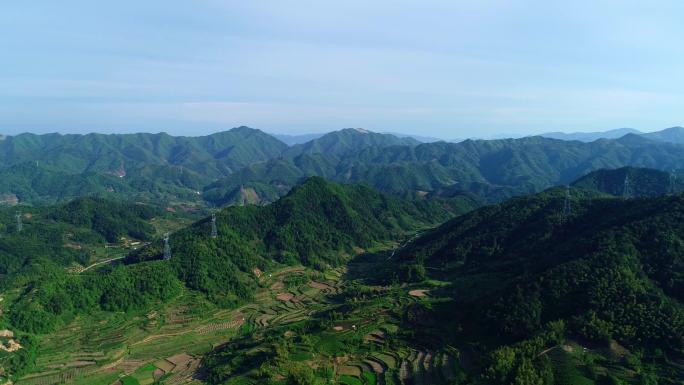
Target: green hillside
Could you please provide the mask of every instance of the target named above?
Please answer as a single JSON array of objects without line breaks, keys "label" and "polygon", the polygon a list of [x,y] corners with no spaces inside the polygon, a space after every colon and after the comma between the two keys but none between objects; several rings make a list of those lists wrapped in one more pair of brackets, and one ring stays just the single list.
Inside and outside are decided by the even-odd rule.
[{"label": "green hillside", "polygon": [[515,139],[466,141],[459,143],[428,143],[411,146],[370,147],[342,156],[304,154],[290,159],[279,159],[252,165],[206,187],[204,192],[207,200],[216,204],[231,203],[228,199],[235,190],[251,183],[260,187],[266,201],[275,194],[284,192],[303,178],[316,175],[342,183],[366,183],[383,192],[404,196],[447,189],[475,193],[490,202],[498,202],[509,197],[537,192],[554,185],[569,183],[590,172],[601,168],[612,169],[626,166],[654,168],[664,170],[678,169],[684,166],[684,157],[681,145],[650,140],[636,135],[628,135],[617,140],[600,140],[589,143],[534,137]]},{"label": "green hillside", "polygon": [[[155,228],[150,225],[150,220],[163,212],[158,207],[145,205],[119,203],[102,199],[81,198],[66,204],[47,207],[37,207],[19,206],[0,210],[0,274],[12,274],[32,264],[54,264],[66,267],[75,262],[85,265],[97,257],[94,253],[103,247],[106,242],[118,243],[120,236],[141,241],[150,240],[155,234]],[[22,227],[18,232],[16,214],[21,216]]]},{"label": "green hillside", "polygon": [[684,350],[684,262],[682,258],[684,197],[678,195],[653,199],[620,200],[581,195],[580,191],[572,190],[572,214],[568,217],[561,216],[564,192],[559,189],[481,209],[452,220],[413,242],[396,256],[404,265],[397,273],[400,279],[418,282],[430,276],[450,283],[432,295],[451,298],[447,305],[425,310],[437,319],[450,319],[440,326],[455,345],[481,357],[482,365],[472,367],[471,376],[476,383],[544,383],[552,375],[556,383],[612,383],[604,381],[648,381],[660,377],[659,383],[679,383],[684,374],[678,363]]},{"label": "green hillside", "polygon": [[286,149],[287,145],[260,131],[246,127],[240,127],[208,136],[196,137],[175,137],[164,133],[156,134],[105,134],[68,135],[50,134],[44,135],[24,134],[7,137],[0,142],[0,164],[12,165],[29,161],[36,161],[70,174],[78,174],[86,172],[108,173],[114,175],[126,175],[133,170],[152,165],[179,166],[208,177],[224,176],[246,165],[276,157]]},{"label": "green hillside", "polygon": [[[8,269],[0,328],[13,330],[25,348],[18,354],[0,353],[0,360],[21,384],[89,381],[89,377],[106,379],[131,378],[150,383],[154,371],[161,370],[170,383],[184,383],[191,374],[208,384],[280,384],[284,382],[313,384],[571,384],[642,383],[677,384],[684,376],[680,363],[684,353],[684,264],[682,260],[684,197],[676,195],[647,199],[617,199],[588,187],[571,187],[570,209],[563,215],[565,189],[559,188],[489,206],[448,219],[471,208],[453,205],[453,199],[477,199],[461,190],[438,190],[431,199],[405,200],[375,192],[367,186],[332,183],[313,176],[267,206],[248,205],[223,209],[216,214],[217,238],[212,238],[210,217],[170,235],[171,259],[162,261],[162,243],[159,239],[159,211],[95,199],[80,199],[27,217],[22,235],[12,233],[12,209],[5,209],[5,238],[20,236],[13,244],[50,242],[48,226],[61,227],[52,234],[77,231],[90,236],[71,236],[64,242],[79,243],[83,249],[57,247]],[[64,267],[92,263],[85,250],[109,238],[109,229],[129,238],[142,231],[158,240],[128,255],[123,262],[78,272]],[[173,363],[182,356],[198,366],[186,373]],[[92,354],[86,369],[73,370],[70,363]],[[75,341],[61,351],[59,340]],[[423,233],[429,226],[446,221],[443,225]]]},{"label": "green hillside", "polygon": [[0,200],[10,204],[17,203],[37,205],[47,205],[64,202],[80,197],[99,197],[116,200],[129,201],[144,201],[157,203],[173,201],[194,202],[202,201],[199,192],[209,179],[194,172],[173,166],[146,166],[132,171],[124,178],[107,174],[92,172],[71,174],[33,162],[25,162],[0,170]]},{"label": "green hillside", "polygon": [[0,168],[0,202],[42,204],[60,202],[79,196],[99,196],[114,199],[179,202],[204,202],[211,206],[252,203],[263,204],[275,201],[308,177],[318,176],[341,183],[365,183],[382,192],[406,198],[443,196],[470,193],[489,203],[496,203],[511,197],[538,192],[553,185],[567,184],[590,172],[602,169],[615,169],[627,166],[668,170],[684,168],[683,144],[654,140],[633,133],[614,140],[602,139],[588,143],[537,137],[495,140],[469,140],[459,143],[419,143],[412,139],[354,129],[339,130],[291,147],[258,130],[241,127],[229,131],[202,137],[174,137],[164,134],[90,135],[37,135],[25,134],[7,138],[0,143],[0,161],[7,166]]},{"label": "green hillside", "polygon": [[[221,237],[211,239],[210,221],[206,220],[173,235],[170,242],[174,245],[171,263],[181,279],[191,288],[204,292],[217,301],[229,304],[249,298],[254,290],[253,269],[258,268],[263,270],[277,263],[288,265],[302,264],[320,269],[341,264],[357,252],[354,248],[368,248],[380,242],[396,239],[412,229],[441,222],[457,212],[468,210],[473,207],[449,206],[448,202],[429,201],[406,201],[382,195],[365,186],[333,184],[316,177],[308,180],[271,205],[263,206],[230,207],[217,214],[217,229]],[[129,257],[128,263],[161,258],[161,243]]]},{"label": "green hillside", "polygon": [[580,178],[571,184],[575,187],[597,191],[615,196],[626,197],[653,197],[682,192],[684,183],[677,174],[658,170],[642,168],[625,167],[620,169],[610,170],[598,170]]}]

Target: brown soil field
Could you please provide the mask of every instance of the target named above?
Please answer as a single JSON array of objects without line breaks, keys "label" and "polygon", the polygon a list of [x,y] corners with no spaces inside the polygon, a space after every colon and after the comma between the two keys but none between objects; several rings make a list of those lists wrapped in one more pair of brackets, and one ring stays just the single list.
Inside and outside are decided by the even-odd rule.
[{"label": "brown soil field", "polygon": [[329,289],[330,287],[330,286],[324,283],[317,282],[315,281],[311,281],[310,283],[309,281],[309,286],[316,289],[321,290]]},{"label": "brown soil field", "polygon": [[281,301],[289,301],[293,299],[294,297],[294,295],[290,293],[280,293],[278,294],[277,294],[276,298]]}]

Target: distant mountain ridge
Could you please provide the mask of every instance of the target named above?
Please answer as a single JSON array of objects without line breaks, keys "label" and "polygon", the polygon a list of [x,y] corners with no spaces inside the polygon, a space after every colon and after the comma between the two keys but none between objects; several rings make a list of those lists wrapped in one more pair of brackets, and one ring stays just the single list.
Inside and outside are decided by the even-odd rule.
[{"label": "distant mountain ridge", "polygon": [[289,146],[293,146],[293,145],[305,143],[312,140],[317,139],[326,134],[324,133],[312,133],[310,134],[300,134],[296,135],[284,134],[269,134],[277,139],[283,142]]},{"label": "distant mountain ridge", "polygon": [[684,127],[676,126],[659,131],[641,134],[644,137],[655,140],[667,142],[678,143],[684,143]]},{"label": "distant mountain ridge", "polygon": [[571,133],[559,132],[552,132],[540,134],[539,136],[555,139],[566,140],[576,140],[586,142],[591,142],[600,139],[616,139],[628,134],[643,134],[639,131],[632,128],[621,128],[600,132],[575,132]]},{"label": "distant mountain ridge", "polygon": [[680,143],[684,143],[684,127],[676,126],[653,132],[644,132],[631,128],[622,128],[599,132],[576,132],[572,133],[558,132],[552,132],[540,134],[538,136],[569,141],[574,140],[585,142],[590,142],[602,139],[618,139],[628,135],[637,135],[646,138],[663,142]]},{"label": "distant mountain ridge", "polygon": [[654,141],[634,134],[629,134],[619,139],[588,142],[556,140],[537,136],[518,139],[464,141],[460,143],[427,143],[411,146],[368,147],[344,156],[304,153],[295,157],[277,159],[249,166],[230,176],[215,182],[205,188],[205,199],[220,204],[231,203],[224,198],[242,186],[249,186],[270,200],[281,195],[303,178],[317,176],[344,183],[366,183],[383,192],[407,196],[424,192],[443,191],[451,196],[459,191],[474,193],[491,202],[500,201],[508,197],[540,191],[553,185],[570,183],[581,176],[601,168],[613,169],[625,166],[645,167],[669,170],[684,167],[684,147],[678,144]]},{"label": "distant mountain ridge", "polygon": [[[202,189],[213,181],[232,174],[250,166],[277,159],[308,154],[314,157],[329,156],[350,156],[353,152],[372,147],[382,148],[395,145],[414,145],[420,143],[413,139],[371,132],[361,129],[347,129],[329,133],[292,147],[261,131],[243,126],[206,136],[194,137],[176,137],[166,134],[97,134],[75,135],[47,134],[43,135],[27,134],[6,137],[0,144],[0,173],[3,177],[0,183],[0,194],[6,202],[51,203],[80,196],[102,196],[148,200],[167,199],[197,200]],[[249,187],[237,189],[231,201],[257,203],[272,201],[286,192],[261,196]]]},{"label": "distant mountain ridge", "polygon": [[285,144],[261,131],[245,127],[239,127],[227,131],[200,137],[175,137],[165,133],[153,134],[142,133],[136,134],[98,134],[76,135],[44,134],[46,135],[24,134],[8,137],[0,143],[0,164],[9,165],[30,161],[37,161],[69,173],[96,172],[111,173],[117,175],[125,174],[126,170],[151,165],[180,166],[213,177],[225,176],[238,169],[252,163],[277,157],[287,148]]},{"label": "distant mountain ridge", "polygon": [[329,133],[305,143],[295,145],[284,151],[283,157],[294,157],[305,154],[324,154],[330,156],[344,156],[357,151],[370,147],[409,146],[421,144],[420,142],[412,138],[408,137],[400,138],[393,135],[376,133],[359,128],[349,128]]},{"label": "distant mountain ridge", "polygon": [[[516,139],[468,140],[458,143],[437,142],[421,143],[416,139],[372,132],[361,129],[342,129],[290,147],[262,131],[239,126],[229,131],[201,137],[175,137],[165,134],[102,135],[41,135],[23,134],[0,141],[0,169],[4,182],[0,184],[0,195],[3,201],[10,202],[53,202],[83,195],[110,196],[127,196],[151,200],[158,199],[204,201],[217,206],[239,203],[267,203],[278,199],[305,178],[316,176],[343,183],[366,183],[383,192],[410,198],[443,196],[449,197],[473,194],[487,202],[497,202],[512,196],[537,192],[554,185],[570,183],[581,176],[598,169],[614,169],[626,166],[654,168],[663,170],[684,169],[684,147],[677,140],[684,137],[684,129],[675,127],[658,133],[642,134],[629,133],[617,139],[602,139],[591,142],[558,140],[537,136]],[[34,175],[26,165],[33,162],[36,168]],[[59,183],[70,179],[73,183]],[[68,186],[84,186],[77,189]]]}]

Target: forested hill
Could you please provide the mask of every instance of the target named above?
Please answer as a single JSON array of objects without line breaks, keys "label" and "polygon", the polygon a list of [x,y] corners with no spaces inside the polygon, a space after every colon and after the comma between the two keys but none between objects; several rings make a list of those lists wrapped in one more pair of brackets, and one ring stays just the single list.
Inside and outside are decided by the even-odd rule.
[{"label": "forested hill", "polygon": [[595,171],[585,176],[583,176],[571,184],[575,187],[592,190],[616,196],[625,197],[655,197],[684,191],[684,180],[676,173],[644,168],[625,167],[620,169],[608,170],[604,169]]},{"label": "forested hill", "polygon": [[[348,155],[361,149],[373,146],[381,148],[392,145],[411,145],[419,143],[409,138],[400,139],[392,135],[374,133],[356,129],[347,129],[330,133],[322,137],[291,148],[277,139],[260,131],[246,127],[239,127],[228,131],[200,137],[176,137],[165,134],[65,135],[53,134],[41,135],[25,134],[5,137],[0,143],[0,204],[24,203],[33,204],[51,204],[82,196],[98,196],[114,199],[156,201],[163,200],[197,201],[202,199],[201,191],[212,182],[246,167],[274,159],[288,159],[294,154],[310,154],[314,157]],[[250,186],[240,186],[222,200],[232,203],[242,202],[261,203],[271,202],[286,193],[296,183],[288,183],[282,190],[270,185],[267,194],[261,188],[257,194]],[[217,204],[220,199],[212,199],[211,204]]]},{"label": "forested hill", "polygon": [[138,168],[151,165],[180,166],[208,177],[224,176],[246,165],[276,157],[280,155],[288,146],[262,131],[244,127],[239,127],[231,130],[201,137],[175,137],[164,133],[156,134],[105,134],[70,135],[50,134],[44,135],[24,134],[7,137],[0,142],[0,164],[11,165],[29,161],[37,161],[67,173],[100,172],[120,176]]},{"label": "forested hill", "polygon": [[[399,238],[408,231],[442,222],[454,214],[449,208],[436,201],[407,201],[380,194],[365,186],[335,184],[314,176],[296,187],[286,196],[267,206],[230,207],[221,211],[216,218],[218,238],[211,238],[211,221],[207,219],[187,229],[171,235],[173,257],[170,262],[180,277],[191,288],[205,292],[218,301],[236,301],[250,296],[254,287],[254,268],[264,269],[276,262],[284,264],[302,264],[319,268],[338,265],[357,253],[360,248],[368,248],[380,242]],[[128,263],[161,258],[162,249],[159,243],[129,257]]]},{"label": "forested hill", "polygon": [[535,193],[553,185],[567,184],[592,171],[630,166],[668,170],[684,168],[684,144],[656,140],[633,134],[617,139],[603,139],[588,143],[537,137],[495,140],[469,140],[459,143],[419,143],[412,139],[354,129],[345,129],[290,147],[263,132],[240,126],[229,131],[202,137],[174,137],[166,134],[90,135],[20,135],[0,140],[0,202],[53,203],[84,195],[121,199],[183,201],[204,201],[213,206],[247,203],[263,204],[275,201],[307,177],[318,176],[341,183],[366,183],[377,190],[406,198],[448,196],[470,193],[490,203],[499,202],[513,196]]},{"label": "forested hill", "polygon": [[205,199],[218,204],[230,203],[229,199],[240,188],[249,187],[258,195],[270,198],[282,194],[305,177],[317,175],[343,183],[367,183],[382,192],[406,196],[441,190],[473,192],[492,202],[498,202],[508,197],[537,192],[554,185],[569,183],[592,171],[603,168],[612,169],[626,166],[645,167],[665,170],[678,169],[684,167],[684,149],[683,145],[654,141],[634,134],[615,140],[600,140],[589,143],[534,137],[515,139],[466,141],[459,143],[428,143],[412,146],[369,147],[346,156],[335,156],[323,154],[304,154],[291,158],[278,159],[249,166],[205,188]]},{"label": "forested hill", "polygon": [[90,172],[71,174],[41,163],[31,162],[24,162],[0,170],[0,204],[23,203],[37,205],[47,205],[64,202],[80,197],[98,197],[122,201],[134,201],[139,200],[157,203],[170,200],[196,201],[200,199],[198,192],[210,180],[197,173],[174,166],[162,166],[146,165],[134,170],[129,170],[125,178],[106,173]]},{"label": "forested hill", "polygon": [[[452,285],[443,290],[454,300],[438,317],[451,320],[447,328],[460,339],[479,345],[481,350],[491,352],[480,375],[489,383],[538,383],[520,381],[524,378],[542,378],[557,369],[539,353],[569,338],[601,345],[614,340],[660,368],[658,376],[678,378],[684,373],[674,374],[665,357],[678,359],[684,348],[684,197],[680,195],[650,199],[580,198],[578,190],[572,189],[571,215],[565,217],[561,214],[564,203],[564,189],[555,189],[543,193],[480,209],[452,220],[415,241],[396,256],[405,264],[401,270],[403,279],[419,281],[426,275],[448,281]],[[583,375],[571,368],[576,381],[589,374],[598,364],[576,362]]]},{"label": "forested hill", "polygon": [[[63,268],[75,263],[88,265],[95,249],[101,250],[106,242],[118,242],[120,237],[125,237],[138,240],[149,240],[154,236],[155,230],[148,222],[162,211],[155,206],[122,203],[101,199],[82,198],[66,204],[48,207],[20,207],[0,209],[0,274],[13,274],[33,264],[44,266],[58,265]],[[18,232],[16,214],[21,216],[22,228]],[[8,283],[6,276],[3,285]]]}]

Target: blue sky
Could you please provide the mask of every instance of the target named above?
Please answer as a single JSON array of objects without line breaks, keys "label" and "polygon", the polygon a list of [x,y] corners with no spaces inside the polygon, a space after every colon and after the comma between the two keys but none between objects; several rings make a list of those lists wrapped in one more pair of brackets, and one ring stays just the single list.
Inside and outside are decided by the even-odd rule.
[{"label": "blue sky", "polygon": [[631,127],[646,131],[684,124],[684,22],[684,1],[521,1],[509,0],[433,1],[279,0],[269,1],[173,0],[117,1],[37,0],[25,1],[9,0],[0,5],[0,133],[37,132],[165,132],[198,136],[243,124],[277,133],[321,132],[350,127],[452,138],[565,131],[589,131]]}]

